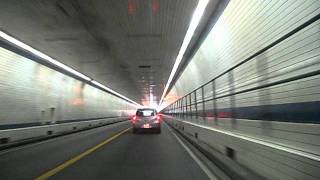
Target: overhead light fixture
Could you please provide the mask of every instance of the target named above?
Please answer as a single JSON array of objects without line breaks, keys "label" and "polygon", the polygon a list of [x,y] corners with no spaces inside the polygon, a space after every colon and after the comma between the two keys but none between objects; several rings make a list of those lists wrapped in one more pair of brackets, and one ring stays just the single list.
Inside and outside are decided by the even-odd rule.
[{"label": "overhead light fixture", "polygon": [[128,101],[136,105],[141,106],[141,105],[134,101],[120,94],[105,86],[89,77],[83,74],[64,64],[39,51],[28,45],[3,32],[4,31],[0,31],[0,37],[29,52],[41,58],[42,59],[55,65],[62,69],[67,71],[75,75],[76,76],[88,81],[89,81],[103,89],[104,89]]},{"label": "overhead light fixture", "polygon": [[182,44],[180,48],[179,52],[177,56],[172,70],[170,74],[169,78],[167,82],[161,98],[158,106],[160,106],[162,103],[165,95],[174,76],[177,70],[187,48],[190,42],[199,23],[202,17],[209,0],[199,0],[198,4],[194,12],[187,31]]}]

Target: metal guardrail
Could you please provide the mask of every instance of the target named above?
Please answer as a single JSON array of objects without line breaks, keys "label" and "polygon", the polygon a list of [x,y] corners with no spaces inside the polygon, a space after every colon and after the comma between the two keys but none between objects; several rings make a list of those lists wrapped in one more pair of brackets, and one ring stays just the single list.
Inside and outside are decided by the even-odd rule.
[{"label": "metal guardrail", "polygon": [[[282,42],[306,27],[319,20],[320,18],[320,13],[309,20],[278,39],[257,52],[220,74],[208,82],[202,85],[186,95],[172,103],[161,111],[165,114],[182,118],[187,117],[187,116],[193,118],[194,116],[197,120],[200,117],[204,119],[206,118],[206,102],[212,101],[213,105],[212,112],[212,116],[216,121],[217,115],[217,109],[216,100],[221,98],[230,97],[235,95],[244,93],[265,88],[298,80],[306,78],[313,76],[320,75],[320,70],[318,70],[300,75],[281,80],[274,82],[251,88],[250,88],[235,92],[234,91],[228,94],[220,96],[216,96],[216,92],[215,81],[224,75],[232,71],[242,65],[252,60],[257,56],[265,52],[271,48]],[[211,84],[212,95],[211,98],[206,99],[204,93],[204,88]],[[199,112],[198,107],[200,103],[203,111]],[[201,96],[198,100],[197,95],[198,90],[200,92]]]}]

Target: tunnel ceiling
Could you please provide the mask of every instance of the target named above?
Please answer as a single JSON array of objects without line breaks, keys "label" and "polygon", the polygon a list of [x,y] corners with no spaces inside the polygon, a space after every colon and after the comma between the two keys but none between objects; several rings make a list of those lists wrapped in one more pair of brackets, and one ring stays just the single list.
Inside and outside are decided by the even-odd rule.
[{"label": "tunnel ceiling", "polygon": [[[193,12],[197,4],[195,0],[82,0],[36,0],[32,1],[18,0],[1,1],[0,12],[0,28],[24,42],[102,83],[116,91],[140,103],[149,100],[150,90],[155,96],[155,100],[159,101],[188,27]],[[212,11],[214,5],[207,7],[207,12]]]}]

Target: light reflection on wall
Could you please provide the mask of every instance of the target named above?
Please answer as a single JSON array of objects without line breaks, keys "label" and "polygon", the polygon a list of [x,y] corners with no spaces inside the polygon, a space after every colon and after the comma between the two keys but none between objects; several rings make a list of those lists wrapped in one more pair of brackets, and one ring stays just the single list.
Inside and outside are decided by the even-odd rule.
[{"label": "light reflection on wall", "polygon": [[82,83],[78,83],[73,87],[73,91],[75,95],[75,97],[71,100],[71,104],[75,106],[84,106],[85,104],[84,97],[84,93],[85,83],[81,82]]},{"label": "light reflection on wall", "polygon": [[181,98],[181,96],[177,95],[176,91],[175,91],[173,87],[173,90],[170,91],[164,99],[161,105],[160,106],[159,108],[158,106],[158,110],[161,110],[177,100]]},{"label": "light reflection on wall", "polygon": [[0,124],[33,123],[38,122],[42,123],[59,121],[107,117],[114,117],[122,115],[132,115],[136,109],[136,106],[90,85],[84,84],[78,80],[56,71],[10,51],[0,47],[0,100],[3,106],[0,106]]},{"label": "light reflection on wall", "polygon": [[[176,91],[182,96],[183,96],[191,92],[202,84],[207,82],[225,70],[226,68],[231,66],[234,62],[229,59],[230,54],[234,53],[233,49],[228,46],[236,48],[236,44],[232,41],[231,37],[236,31],[232,29],[229,23],[229,19],[224,12],[224,15],[220,17],[218,21],[210,31],[208,35],[198,50],[195,54],[182,74],[175,84],[175,89],[170,90],[170,93]],[[227,47],[227,49],[223,49]],[[189,80],[192,79],[192,81]]]},{"label": "light reflection on wall", "polygon": [[152,11],[154,14],[159,12],[160,8],[160,1],[158,0],[152,0]]},{"label": "light reflection on wall", "polygon": [[138,1],[136,0],[128,0],[128,8],[127,6],[128,10],[128,14],[131,15],[135,14],[137,10],[137,5]]},{"label": "light reflection on wall", "polygon": [[42,87],[46,88],[46,90],[50,90],[50,78],[51,74],[50,72],[51,70],[41,65],[39,65],[37,66],[37,70],[36,72],[37,78],[39,82]]}]

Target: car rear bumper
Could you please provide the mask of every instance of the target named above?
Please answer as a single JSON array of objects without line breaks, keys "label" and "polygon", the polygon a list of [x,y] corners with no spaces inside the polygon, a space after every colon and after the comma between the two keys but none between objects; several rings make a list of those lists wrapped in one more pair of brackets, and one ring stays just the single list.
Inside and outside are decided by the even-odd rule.
[{"label": "car rear bumper", "polygon": [[[132,124],[132,127],[136,129],[156,129],[161,128],[161,123],[145,123],[147,124],[141,123],[142,124],[138,123],[140,124]],[[148,126],[145,125],[148,124]]]}]

